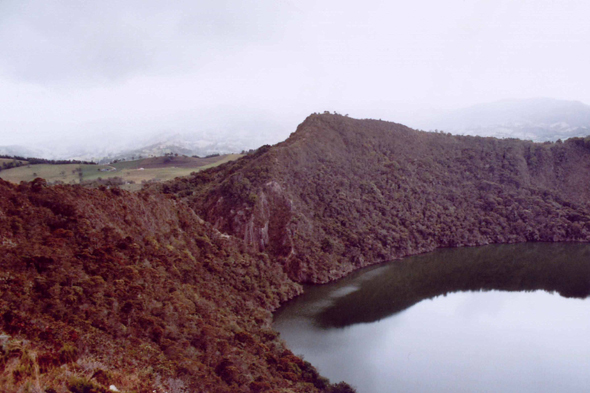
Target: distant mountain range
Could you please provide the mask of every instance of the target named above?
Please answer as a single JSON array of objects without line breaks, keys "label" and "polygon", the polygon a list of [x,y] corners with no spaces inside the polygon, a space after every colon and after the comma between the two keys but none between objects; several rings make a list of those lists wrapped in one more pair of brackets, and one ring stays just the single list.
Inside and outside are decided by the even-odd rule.
[{"label": "distant mountain range", "polygon": [[552,141],[573,137],[590,135],[590,106],[577,101],[570,101],[545,98],[536,98],[524,100],[507,100],[490,103],[481,104],[448,112],[415,122],[412,126],[428,130],[440,130],[457,134],[488,136],[538,141]]},{"label": "distant mountain range", "polygon": [[242,151],[257,148],[265,142],[256,138],[242,136],[229,138],[221,136],[212,136],[199,134],[177,133],[175,134],[162,134],[149,138],[139,139],[133,142],[124,144],[111,144],[98,142],[93,146],[82,145],[78,146],[62,146],[57,140],[54,145],[46,146],[32,147],[16,145],[6,146],[0,146],[0,155],[57,159],[92,161],[102,163],[125,159],[157,157],[170,153],[182,155],[203,157],[216,154],[238,153]]},{"label": "distant mountain range", "polygon": [[100,162],[117,160],[118,159],[132,159],[154,157],[162,156],[170,153],[189,156],[195,156],[204,157],[216,154],[238,153],[242,151],[258,147],[257,144],[253,146],[242,138],[237,138],[229,140],[202,139],[197,136],[193,136],[185,134],[171,134],[173,135],[164,136],[157,138],[153,138],[142,144],[135,147],[131,147],[117,151],[106,152],[103,156],[96,160]]},{"label": "distant mountain range", "polygon": [[[108,135],[90,138],[90,142],[82,140],[78,145],[57,139],[41,146],[0,146],[0,155],[91,161],[104,163],[116,160],[142,157],[161,156],[168,153],[203,157],[213,154],[238,153],[244,150],[256,149],[262,145],[275,143],[282,139],[281,125],[260,123],[259,128],[252,124],[246,124],[243,129],[239,127],[231,127],[220,131],[186,132],[162,132],[146,136],[128,137],[125,142],[120,136]],[[514,138],[541,142],[590,135],[590,106],[577,101],[569,101],[546,98],[537,98],[524,100],[508,100],[482,104],[422,118],[407,124],[413,128],[433,131],[439,130],[456,134],[490,136],[501,138]]]},{"label": "distant mountain range", "polygon": [[43,155],[43,151],[38,149],[33,149],[22,146],[14,145],[9,146],[0,146],[0,155],[10,156],[33,157],[40,157]]}]

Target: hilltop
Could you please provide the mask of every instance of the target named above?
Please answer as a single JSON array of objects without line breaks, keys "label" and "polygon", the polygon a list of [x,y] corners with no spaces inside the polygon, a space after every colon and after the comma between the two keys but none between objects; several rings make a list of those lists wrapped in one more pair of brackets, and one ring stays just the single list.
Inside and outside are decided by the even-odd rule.
[{"label": "hilltop", "polygon": [[373,120],[359,120],[337,115],[311,115],[285,142],[272,147],[265,147],[241,160],[178,181],[165,188],[183,195],[199,215],[223,232],[241,238],[251,249],[268,252],[282,264],[292,279],[301,282],[326,282],[363,266],[432,250],[436,248],[533,241],[590,241],[590,144],[588,139],[574,138],[562,143],[538,143],[415,131],[399,124]]}]

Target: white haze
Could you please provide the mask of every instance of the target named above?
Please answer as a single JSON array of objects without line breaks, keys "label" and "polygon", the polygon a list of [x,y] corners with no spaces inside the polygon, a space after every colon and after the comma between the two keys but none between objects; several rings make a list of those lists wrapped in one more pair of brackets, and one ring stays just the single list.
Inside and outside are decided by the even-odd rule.
[{"label": "white haze", "polygon": [[17,144],[58,149],[73,147],[114,148],[170,133],[244,140],[254,146],[284,140],[309,113],[329,110],[359,118],[376,118],[410,124],[445,110],[510,98],[549,97],[590,103],[588,84],[590,29],[590,2],[569,0],[503,1],[461,1],[367,2],[273,0],[171,1],[142,0],[86,2],[50,0],[1,0],[0,5],[0,146]]}]

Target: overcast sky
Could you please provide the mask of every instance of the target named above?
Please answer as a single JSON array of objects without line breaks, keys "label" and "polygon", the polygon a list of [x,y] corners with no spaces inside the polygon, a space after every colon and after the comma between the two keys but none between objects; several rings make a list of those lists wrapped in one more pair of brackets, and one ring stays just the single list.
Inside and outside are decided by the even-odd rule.
[{"label": "overcast sky", "polygon": [[415,115],[503,99],[541,97],[577,100],[590,104],[589,78],[590,62],[590,2],[583,0],[404,1],[210,0],[104,0],[98,1],[0,0],[0,145],[38,143],[49,139],[67,142],[92,140],[99,134],[101,142],[125,140],[156,132],[177,132],[260,133],[272,143],[285,138],[309,113],[330,110],[360,118],[379,118],[409,124]]}]

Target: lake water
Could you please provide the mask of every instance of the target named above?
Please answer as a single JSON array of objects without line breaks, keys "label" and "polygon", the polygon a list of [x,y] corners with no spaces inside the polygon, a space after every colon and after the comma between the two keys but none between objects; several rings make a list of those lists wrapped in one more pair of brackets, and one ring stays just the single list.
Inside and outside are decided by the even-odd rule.
[{"label": "lake water", "polygon": [[289,303],[275,314],[274,326],[295,354],[302,355],[334,383],[343,380],[356,387],[359,393],[402,392],[590,392],[590,245],[536,243],[442,250],[363,270],[335,283],[306,288],[306,293]]}]

